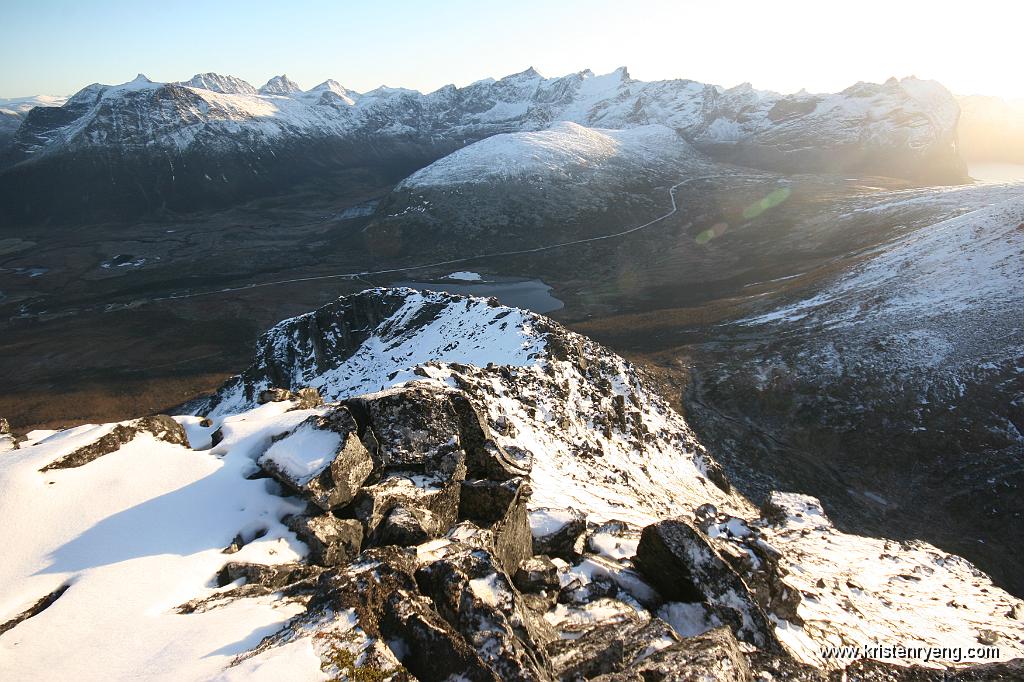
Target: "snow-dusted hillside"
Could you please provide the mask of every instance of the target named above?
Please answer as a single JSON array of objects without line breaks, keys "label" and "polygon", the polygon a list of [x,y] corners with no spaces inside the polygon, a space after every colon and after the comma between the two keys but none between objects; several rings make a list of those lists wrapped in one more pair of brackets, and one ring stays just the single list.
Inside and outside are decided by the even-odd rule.
[{"label": "snow-dusted hillside", "polygon": [[460,149],[417,172],[398,185],[398,190],[467,183],[497,182],[535,177],[550,182],[561,176],[591,174],[612,163],[641,169],[667,165],[695,152],[674,130],[662,125],[652,125],[620,130],[591,129],[571,122],[559,122],[542,131],[499,134]]},{"label": "snow-dusted hillside", "polygon": [[0,444],[0,518],[7,535],[0,582],[0,664],[6,679],[74,678],[243,679],[572,679],[638,667],[671,680],[696,671],[716,679],[828,678],[824,668],[842,666],[819,655],[821,645],[887,643],[945,647],[997,642],[1002,659],[1024,655],[1024,606],[962,560],[922,543],[895,543],[836,532],[812,497],[780,494],[763,514],[736,492],[682,418],[654,393],[642,372],[603,348],[539,316],[480,299],[408,290],[371,290],[277,325],[261,339],[254,365],[198,407],[206,414],[30,434],[12,451],[10,438]]},{"label": "snow-dusted hillside", "polygon": [[37,106],[48,107],[59,107],[66,101],[67,97],[45,96],[32,96],[17,98],[0,98],[0,151],[4,148],[13,137],[23,120],[30,110]]},{"label": "snow-dusted hillside", "polygon": [[[885,357],[899,361],[897,369],[942,367],[955,369],[959,362],[974,370],[979,359],[996,364],[1019,357],[1024,344],[1018,315],[1024,300],[1024,187],[1010,184],[949,190],[943,193],[913,191],[895,194],[860,210],[898,215],[900,208],[924,201],[940,210],[944,203],[958,214],[875,248],[860,265],[811,297],[742,321],[742,325],[785,324],[828,331],[816,339],[825,348],[830,335],[842,335],[847,343],[859,337],[879,337],[886,349]],[[823,357],[821,367],[834,366]]]}]

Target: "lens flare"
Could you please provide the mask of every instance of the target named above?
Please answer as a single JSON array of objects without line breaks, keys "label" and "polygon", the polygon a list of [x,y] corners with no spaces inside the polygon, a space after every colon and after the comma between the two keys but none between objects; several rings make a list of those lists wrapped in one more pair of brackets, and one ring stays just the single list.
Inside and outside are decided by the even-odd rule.
[{"label": "lens flare", "polygon": [[766,211],[779,205],[785,201],[790,196],[791,190],[787,187],[782,187],[773,191],[761,200],[750,205],[743,212],[743,218],[749,220],[758,216]]}]

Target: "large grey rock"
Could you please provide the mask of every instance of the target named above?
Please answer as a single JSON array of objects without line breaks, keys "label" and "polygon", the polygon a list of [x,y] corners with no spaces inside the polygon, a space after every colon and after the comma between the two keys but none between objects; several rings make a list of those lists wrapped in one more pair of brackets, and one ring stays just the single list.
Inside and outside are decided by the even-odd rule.
[{"label": "large grey rock", "polygon": [[323,510],[328,511],[342,507],[352,501],[361,486],[373,471],[373,460],[359,438],[357,424],[346,408],[338,407],[325,415],[309,417],[291,432],[276,440],[258,460],[259,465],[274,478],[305,497]]},{"label": "large grey rock", "polygon": [[502,481],[528,475],[528,469],[523,468],[513,457],[493,440],[486,418],[466,395],[458,393],[451,395],[451,402],[459,419],[461,443],[467,457],[467,474],[468,478]]},{"label": "large grey rock", "polygon": [[434,608],[430,600],[420,594],[413,573],[415,566],[414,555],[397,547],[384,547],[367,550],[350,566],[322,573],[305,613],[293,620],[289,626],[270,641],[288,636],[290,630],[305,626],[315,629],[348,609],[354,610],[359,626],[367,636],[386,641],[404,642],[406,654],[401,660],[402,666],[417,679],[427,682],[458,679],[486,682],[496,682],[500,679],[484,662],[477,651]]},{"label": "large grey rock", "polygon": [[368,542],[372,545],[380,541],[378,530],[389,513],[396,507],[401,507],[415,517],[417,523],[427,537],[440,537],[457,521],[460,495],[460,484],[437,477],[405,473],[392,473],[375,484],[365,486],[359,491],[351,506],[356,517],[363,525]]},{"label": "large grey rock", "polygon": [[[537,645],[552,637],[542,619],[536,617],[528,610],[495,556],[485,548],[458,541],[441,557],[416,570],[416,579],[422,592],[431,598],[438,611],[474,648],[489,668],[502,680],[548,680],[547,664]],[[486,537],[486,532],[474,537]]]},{"label": "large grey rock", "polygon": [[417,509],[410,509],[400,504],[393,507],[384,515],[373,536],[373,542],[376,546],[395,545],[407,547],[419,545],[431,539],[432,535],[424,526],[430,525],[426,522],[424,513]]},{"label": "large grey rock", "polygon": [[557,566],[545,555],[531,557],[521,561],[513,576],[513,582],[520,591],[527,593],[552,592],[557,593],[560,587],[560,583]]},{"label": "large grey rock", "polygon": [[459,440],[460,422],[446,390],[413,384],[345,401],[362,425],[364,442],[370,447],[378,468],[384,473],[391,471],[414,471],[453,480],[465,479],[466,457]]},{"label": "large grey rock", "polygon": [[768,617],[751,595],[747,585],[702,532],[683,519],[670,519],[645,527],[642,533],[635,560],[637,567],[666,600],[687,602],[704,601],[723,622],[729,625],[740,639],[760,647],[776,650],[781,648]]},{"label": "large grey rock", "polygon": [[520,563],[532,555],[532,540],[526,505],[532,490],[523,478],[516,478],[502,481],[486,480],[462,481],[461,494],[458,518],[471,521],[494,532],[495,554],[508,575],[514,574]]},{"label": "large grey rock", "polygon": [[189,446],[188,439],[182,426],[172,418],[166,415],[155,415],[142,418],[123,424],[118,424],[108,433],[90,444],[83,446],[43,467],[40,471],[80,467],[108,454],[116,451],[142,433],[146,433],[157,439],[174,445]]},{"label": "large grey rock", "polygon": [[757,527],[749,525],[742,519],[725,514],[712,513],[713,507],[698,517],[698,527],[712,542],[722,556],[743,579],[755,601],[767,612],[799,625],[803,622],[798,613],[801,597],[799,590],[788,584],[785,579],[788,572],[780,563],[781,554],[765,540]]},{"label": "large grey rock", "polygon": [[531,511],[529,518],[532,536],[533,553],[557,557],[572,562],[579,557],[576,546],[577,542],[586,529],[586,515],[579,511],[571,508],[560,509],[546,508],[538,508]]},{"label": "large grey rock", "polygon": [[630,664],[627,669],[591,678],[601,682],[752,682],[754,677],[735,637],[727,627],[721,627],[698,636],[684,639]]},{"label": "large grey rock", "polygon": [[222,567],[217,575],[217,582],[220,587],[227,585],[240,579],[244,579],[249,585],[259,585],[266,588],[277,589],[318,574],[318,570],[305,564],[293,563],[270,565],[240,562],[229,562]]},{"label": "large grey rock", "polygon": [[323,398],[315,388],[309,387],[305,387],[293,392],[287,389],[278,387],[271,387],[260,391],[256,401],[260,404],[264,404],[272,402],[295,401],[297,405],[292,409],[310,409],[318,407],[324,404]]},{"label": "large grey rock", "polygon": [[329,513],[318,516],[295,515],[285,519],[286,526],[295,533],[297,538],[309,548],[309,561],[314,564],[327,567],[346,564],[356,557],[360,552],[363,536],[363,528],[361,523],[353,519],[339,519]]},{"label": "large grey rock", "polygon": [[548,647],[553,671],[559,679],[566,680],[590,679],[597,676],[624,670],[653,651],[666,647],[680,640],[671,626],[658,618],[645,622],[637,622],[622,624],[598,625],[576,639],[561,639],[554,642]]}]

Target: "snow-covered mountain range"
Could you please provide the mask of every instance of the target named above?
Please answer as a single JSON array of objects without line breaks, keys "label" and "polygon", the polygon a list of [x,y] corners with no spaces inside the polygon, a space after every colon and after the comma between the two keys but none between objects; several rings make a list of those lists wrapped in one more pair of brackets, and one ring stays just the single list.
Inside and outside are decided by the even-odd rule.
[{"label": "snow-covered mountain range", "polygon": [[[257,89],[237,78],[204,73],[182,83],[155,83],[141,75],[124,85],[89,85],[59,107],[39,107],[28,113],[3,155],[0,187],[15,216],[54,210],[61,198],[44,205],[46,177],[79,186],[91,197],[102,196],[127,210],[158,206],[193,208],[287,186],[339,168],[373,167],[403,176],[472,141],[502,133],[544,130],[559,121],[617,131],[658,124],[676,130],[685,140],[718,159],[791,172],[864,172],[932,182],[959,181],[965,173],[954,142],[959,109],[953,97],[938,83],[908,78],[877,84],[859,83],[840,93],[782,95],[742,86],[728,89],[686,80],[640,82],[622,68],[600,77],[588,71],[547,79],[532,69],[497,80],[486,79],[462,88],[447,86],[428,94],[388,86],[358,94],[331,80],[306,91],[283,75]],[[88,177],[98,166],[105,169],[102,180]]]},{"label": "snow-covered mountain range", "polygon": [[18,679],[164,677],[168,679],[679,680],[993,679],[1021,674],[1020,661],[969,668],[912,656],[887,663],[834,657],[825,647],[897,643],[910,647],[998,647],[1001,661],[1024,655],[1024,603],[998,588],[968,562],[921,542],[895,542],[840,532],[812,497],[777,492],[761,510],[738,493],[683,418],[658,397],[645,373],[589,340],[537,315],[478,298],[377,288],[280,323],[262,336],[252,366],[193,409],[201,413],[0,438],[0,510],[10,559],[0,566],[0,667]]}]

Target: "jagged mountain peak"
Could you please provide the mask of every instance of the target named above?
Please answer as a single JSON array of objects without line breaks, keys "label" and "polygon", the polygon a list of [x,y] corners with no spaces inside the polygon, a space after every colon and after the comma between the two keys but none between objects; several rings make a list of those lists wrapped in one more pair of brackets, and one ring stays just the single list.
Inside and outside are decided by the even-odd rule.
[{"label": "jagged mountain peak", "polygon": [[243,79],[233,76],[208,72],[194,75],[190,80],[180,83],[189,87],[199,88],[223,94],[255,95],[259,93],[256,88]]},{"label": "jagged mountain peak", "polygon": [[283,96],[287,96],[297,92],[301,92],[302,88],[284,74],[269,79],[259,90],[259,94],[266,95]]}]

